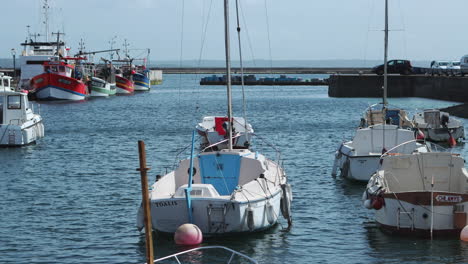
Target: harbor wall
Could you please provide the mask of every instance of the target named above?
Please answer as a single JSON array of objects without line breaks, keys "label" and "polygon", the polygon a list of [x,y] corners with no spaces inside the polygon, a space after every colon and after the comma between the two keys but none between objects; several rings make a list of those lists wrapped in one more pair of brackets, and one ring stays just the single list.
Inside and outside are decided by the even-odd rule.
[{"label": "harbor wall", "polygon": [[[388,89],[387,91],[388,97],[419,97],[460,102],[468,102],[468,77],[456,76],[440,76],[418,75],[388,75]],[[383,76],[373,75],[331,75],[328,81],[329,85],[328,93],[330,97],[382,97],[383,91]]]}]

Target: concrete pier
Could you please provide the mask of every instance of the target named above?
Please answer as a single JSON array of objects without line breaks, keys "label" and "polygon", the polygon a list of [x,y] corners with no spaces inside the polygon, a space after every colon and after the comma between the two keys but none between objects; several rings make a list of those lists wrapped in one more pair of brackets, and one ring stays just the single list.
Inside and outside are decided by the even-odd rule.
[{"label": "concrete pier", "polygon": [[[387,92],[389,97],[419,97],[460,102],[468,102],[468,77],[454,76],[440,76],[418,75],[388,75],[388,88]],[[331,75],[329,79],[329,88],[328,93],[330,97],[381,97],[383,92],[383,76],[368,74],[366,75]]]}]

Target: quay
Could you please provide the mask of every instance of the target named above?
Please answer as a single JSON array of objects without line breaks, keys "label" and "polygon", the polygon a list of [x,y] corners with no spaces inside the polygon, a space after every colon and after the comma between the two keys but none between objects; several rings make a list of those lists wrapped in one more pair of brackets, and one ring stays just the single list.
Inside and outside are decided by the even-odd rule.
[{"label": "quay", "polygon": [[[244,67],[244,74],[338,74],[363,74],[370,73],[371,68],[361,67]],[[150,67],[151,70],[161,70],[165,74],[224,74],[226,70],[225,71],[225,67],[156,67]],[[231,68],[231,72],[235,74],[240,74],[240,68],[238,67]]]},{"label": "quay", "polygon": [[[420,75],[388,75],[388,97],[418,97],[459,102],[468,102],[468,77],[456,76],[442,76]],[[368,74],[350,74],[346,75],[336,74],[330,76],[328,80],[329,89],[327,94],[331,97],[382,97],[383,89],[383,76]]]}]

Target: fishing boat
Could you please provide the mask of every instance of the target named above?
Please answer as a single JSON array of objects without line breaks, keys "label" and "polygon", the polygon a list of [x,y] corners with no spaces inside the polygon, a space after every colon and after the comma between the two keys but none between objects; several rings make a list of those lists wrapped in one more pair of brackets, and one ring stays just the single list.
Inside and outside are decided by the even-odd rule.
[{"label": "fishing boat", "polygon": [[31,79],[31,86],[38,100],[84,100],[88,94],[88,90],[86,84],[82,81],[74,77],[78,75],[78,73],[72,74],[74,71],[74,66],[64,61],[48,61],[44,63],[44,73],[36,76]]},{"label": "fishing boat", "polygon": [[[379,168],[381,155],[391,149],[395,152],[408,154],[428,151],[428,147],[424,144],[419,143],[414,140],[420,136],[418,132],[405,128],[405,124],[410,124],[407,119],[405,111],[389,107],[387,99],[388,77],[387,63],[388,59],[388,25],[387,0],[386,0],[385,15],[385,20],[384,61],[384,72],[383,77],[384,81],[383,98],[380,109],[375,110],[371,107],[365,113],[365,120],[361,120],[361,125],[357,130],[353,140],[341,143],[335,153],[335,157],[331,175],[336,176],[339,168],[341,176],[354,180],[368,182],[373,173]],[[403,144],[408,141],[412,142],[409,144]]]},{"label": "fishing boat", "polygon": [[[21,45],[23,50],[19,58],[20,70],[21,73],[18,87],[18,90],[31,90],[30,82],[33,77],[43,73],[43,64],[46,62],[59,60],[60,56],[64,57],[68,55],[68,49],[63,41],[49,41],[49,8],[50,10],[49,0],[43,0],[43,3],[41,4],[42,10],[41,14],[43,15],[41,23],[44,27],[44,34],[32,34],[30,31],[30,26],[27,26],[27,38]],[[42,41],[37,39],[39,37],[43,38]]]},{"label": "fishing boat", "polygon": [[462,122],[456,118],[450,117],[449,113],[444,112],[437,109],[427,109],[422,112],[416,113],[413,118],[413,121],[415,128],[421,130],[424,134],[427,140],[438,142],[448,142],[455,145],[457,140],[465,138],[464,127]]},{"label": "fishing boat", "polygon": [[[231,82],[227,81],[227,116],[214,117],[205,117],[196,130],[202,133],[201,147],[195,153],[195,129],[192,134],[191,152],[189,158],[181,160],[175,170],[157,178],[150,191],[151,216],[153,229],[165,233],[174,233],[179,226],[185,223],[192,223],[199,227],[204,236],[211,236],[264,230],[276,224],[281,213],[291,225],[291,205],[292,197],[291,188],[284,170],[280,164],[280,153],[275,149],[278,157],[275,161],[271,160],[250,148],[253,132],[250,125],[246,124],[245,118],[233,117],[231,98]],[[228,12],[228,0],[224,1],[225,6],[226,74],[230,81],[231,69],[230,64]],[[143,228],[143,211],[140,206],[137,219],[138,228]],[[235,144],[235,137],[243,137],[248,144]],[[242,130],[234,123],[240,123],[244,128],[245,133],[235,133]],[[212,135],[217,133],[218,137]]]},{"label": "fishing boat", "polygon": [[460,234],[461,229],[467,225],[468,199],[468,174],[465,168],[465,161],[460,155],[447,152],[429,152],[425,153],[401,154],[387,154],[382,157],[382,166],[371,178],[363,195],[364,204],[367,209],[375,209],[375,220],[383,230],[394,233],[426,236],[439,235]]},{"label": "fishing boat", "polygon": [[11,87],[11,77],[3,75],[3,73],[0,73],[0,146],[5,147],[18,146],[22,146],[34,143],[40,138],[44,137],[44,127],[41,116],[33,112],[33,110],[29,104],[27,92],[22,92],[14,91]]},{"label": "fishing boat", "polygon": [[149,71],[145,70],[141,72],[137,72],[132,74],[134,86],[134,90],[137,91],[149,91],[151,86],[150,85],[150,80],[148,75]]},{"label": "fishing boat", "polygon": [[134,85],[132,81],[124,77],[119,75],[115,75],[116,87],[116,94],[123,95],[128,95],[133,94],[134,90]]},{"label": "fishing boat", "polygon": [[90,87],[90,92],[91,90],[90,96],[95,97],[105,97],[116,94],[116,89],[115,85],[113,86],[109,83],[102,79],[97,77],[91,77],[91,81],[89,85]]}]

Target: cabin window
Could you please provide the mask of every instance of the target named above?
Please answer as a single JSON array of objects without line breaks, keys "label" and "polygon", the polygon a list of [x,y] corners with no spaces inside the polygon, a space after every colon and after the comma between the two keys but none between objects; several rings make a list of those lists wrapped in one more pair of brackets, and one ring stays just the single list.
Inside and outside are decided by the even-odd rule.
[{"label": "cabin window", "polygon": [[8,96],[8,109],[21,109],[21,97],[18,95],[12,95]]},{"label": "cabin window", "polygon": [[59,71],[61,72],[65,72],[65,67],[63,66],[59,66]]},{"label": "cabin window", "polygon": [[50,67],[49,66],[45,66],[44,69],[45,72],[49,72],[50,71]]},{"label": "cabin window", "polygon": [[43,82],[44,79],[43,78],[39,78],[35,80],[34,81],[35,84]]},{"label": "cabin window", "polygon": [[51,72],[57,72],[57,67],[56,66],[52,66],[51,68]]},{"label": "cabin window", "polygon": [[66,84],[71,84],[71,81],[63,79],[58,79],[58,83],[59,82]]}]

